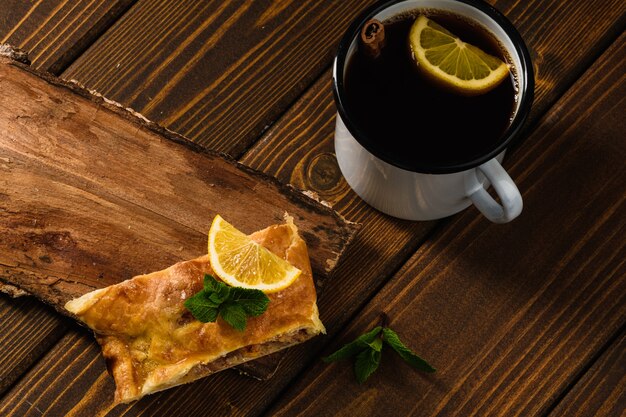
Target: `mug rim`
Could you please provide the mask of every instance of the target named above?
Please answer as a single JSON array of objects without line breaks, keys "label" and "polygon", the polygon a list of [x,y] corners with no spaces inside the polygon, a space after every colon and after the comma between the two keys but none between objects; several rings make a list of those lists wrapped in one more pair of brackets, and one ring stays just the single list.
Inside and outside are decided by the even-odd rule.
[{"label": "mug rim", "polygon": [[364,10],[350,25],[340,40],[334,62],[332,82],[334,98],[339,115],[348,130],[358,143],[374,156],[396,167],[409,171],[428,174],[444,174],[464,171],[480,165],[495,157],[505,150],[521,130],[528,116],[534,96],[534,74],[530,54],[522,37],[510,21],[498,10],[489,4],[481,0],[454,0],[455,2],[467,4],[483,12],[496,22],[510,39],[519,58],[521,68],[516,68],[526,83],[520,83],[519,98],[520,102],[512,122],[507,128],[497,146],[491,148],[480,156],[467,161],[443,166],[424,165],[419,163],[407,164],[401,161],[397,161],[379,153],[370,145],[371,141],[364,141],[369,135],[355,123],[346,107],[345,99],[344,70],[349,49],[354,40],[359,34],[363,24],[374,16],[392,5],[403,2],[408,0],[381,0]]}]

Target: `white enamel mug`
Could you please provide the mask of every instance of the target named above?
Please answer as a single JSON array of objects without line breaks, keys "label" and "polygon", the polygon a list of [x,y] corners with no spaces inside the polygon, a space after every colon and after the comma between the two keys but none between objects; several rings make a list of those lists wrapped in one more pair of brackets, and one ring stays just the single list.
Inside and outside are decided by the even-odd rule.
[{"label": "white enamel mug", "polygon": [[[516,185],[501,165],[506,148],[518,137],[530,109],[533,97],[534,79],[530,55],[519,33],[503,15],[491,6],[480,0],[394,0],[379,2],[364,12],[353,22],[340,43],[333,67],[333,90],[338,111],[336,120],[335,139],[335,150],[340,170],[350,186],[362,199],[375,208],[394,217],[411,220],[430,220],[450,216],[474,204],[485,217],[494,223],[505,223],[511,221],[521,213],[523,205],[522,198]],[[506,50],[516,72],[518,94],[511,123],[504,134],[501,141],[478,157],[453,166],[420,168],[416,167],[407,168],[379,153],[364,140],[365,134],[352,119],[349,106],[345,99],[344,74],[350,58],[358,48],[358,36],[363,25],[370,19],[383,21],[400,14],[423,8],[448,11],[465,16],[480,23],[492,33]],[[486,190],[491,184],[500,201],[496,201]],[[386,138],[375,138],[382,141]]]}]

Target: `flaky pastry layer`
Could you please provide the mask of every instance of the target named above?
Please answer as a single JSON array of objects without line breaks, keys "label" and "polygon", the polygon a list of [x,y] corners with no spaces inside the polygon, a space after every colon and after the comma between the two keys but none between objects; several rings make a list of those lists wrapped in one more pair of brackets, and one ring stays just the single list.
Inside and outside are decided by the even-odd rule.
[{"label": "flaky pastry layer", "polygon": [[300,237],[292,221],[289,217],[286,224],[272,226],[251,235],[253,239],[302,271],[298,279],[284,290],[268,295],[270,301],[267,311],[259,316],[248,319],[245,331],[237,331],[220,318],[214,323],[202,323],[195,319],[183,305],[185,300],[202,289],[204,275],[213,273],[207,256],[178,263],[164,270],[136,277],[118,284],[91,292],[67,303],[65,308],[94,331],[116,385],[115,402],[128,402],[138,399],[145,395],[188,382],[301,342],[325,331],[318,314],[315,289],[306,244]]}]

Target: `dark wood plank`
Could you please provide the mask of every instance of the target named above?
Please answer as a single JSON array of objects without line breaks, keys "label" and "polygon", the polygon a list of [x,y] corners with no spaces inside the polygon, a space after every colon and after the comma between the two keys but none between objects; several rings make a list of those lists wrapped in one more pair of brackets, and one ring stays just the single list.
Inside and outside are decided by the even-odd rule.
[{"label": "dark wood plank", "polygon": [[110,285],[139,274],[161,269],[181,260],[191,259],[206,253],[206,235],[214,215],[219,213],[242,230],[249,233],[283,221],[285,213],[293,216],[302,236],[307,240],[312,267],[320,278],[329,275],[355,231],[354,227],[329,208],[272,178],[213,153],[203,151],[183,138],[170,133],[121,108],[68,83],[30,71],[22,65],[0,57],[0,76],[3,93],[0,97],[0,150],[5,161],[0,167],[4,185],[0,196],[1,230],[4,237],[0,245],[1,279],[35,295],[61,311],[65,302],[92,289]]},{"label": "dark wood plank", "polygon": [[336,42],[353,17],[368,3],[356,0],[338,2],[330,0],[283,1],[279,2],[267,0],[243,2],[226,1],[184,2],[164,2],[141,0],[64,73],[64,77],[77,79],[86,85],[203,145],[236,156],[249,146],[330,63]]},{"label": "dark wood plank", "polygon": [[[217,414],[256,415],[268,406],[273,400],[316,355],[318,348],[329,340],[321,338],[298,348],[290,349],[276,375],[270,381],[262,383],[239,377],[235,372],[225,372],[194,384],[150,397],[136,404],[111,411],[110,415],[119,415],[125,411],[128,415],[148,414],[157,415],[168,412],[174,415],[206,412],[210,407]],[[395,256],[394,251],[415,238],[415,230],[406,229],[420,225],[393,221],[380,216],[382,223],[375,219],[368,222],[359,236],[358,247],[353,245],[346,261],[339,266],[336,279],[324,285],[320,297],[321,318],[336,332],[354,313],[365,300],[361,291],[364,287],[373,294],[377,283],[382,285],[387,277],[379,275],[401,264],[402,257],[410,254],[410,249],[392,263],[386,264],[384,256]],[[573,68],[581,67],[595,56],[595,51],[604,41],[614,27],[604,23],[612,21],[610,10],[614,4],[603,3],[601,7],[596,6],[585,15],[575,12],[581,3],[573,3],[568,13],[558,5],[551,7],[539,6],[535,3],[523,4],[502,3],[515,19],[526,22],[528,33],[532,36],[533,12],[537,15],[552,9],[559,16],[560,21],[549,19],[543,21],[560,29],[571,28],[571,32],[558,31],[559,37],[543,37],[536,33],[536,45],[543,45],[542,55],[552,57],[539,63],[541,73],[553,73],[550,80],[553,84],[543,83],[537,109],[547,107],[549,98],[558,97],[568,85],[560,80]],[[305,138],[332,138],[332,124],[317,113],[290,113],[264,140],[267,151],[278,152],[275,141],[280,132],[290,131],[293,137],[298,137],[304,153],[314,148]],[[599,24],[604,31],[593,32],[592,48],[570,62],[560,61],[560,47],[570,42],[575,27],[589,29],[599,16],[607,17]],[[342,206],[341,211],[354,221],[365,216],[369,209],[357,201],[354,206],[331,195],[341,196],[341,184],[330,181],[328,194],[319,193]],[[284,160],[285,166],[277,162],[283,154],[275,153],[279,156],[272,162],[277,168],[268,168],[267,172],[280,174],[281,178],[296,178],[304,173],[315,153],[295,163]],[[44,398],[40,405],[49,405],[49,398],[63,383],[55,383],[56,374],[50,373],[37,390],[29,395],[28,401]],[[355,400],[352,415],[356,415],[359,406],[374,407],[373,396],[364,398],[363,404]],[[306,110],[318,106],[317,102],[301,103],[297,109]],[[84,372],[97,376],[103,368],[91,367]],[[332,145],[320,144],[321,151],[332,153]],[[359,264],[374,266],[374,269],[354,268]],[[89,407],[79,409],[85,413],[89,413]],[[541,68],[546,63],[555,67]],[[365,233],[374,237],[360,238]],[[318,132],[319,125],[328,125]],[[386,236],[382,242],[375,237]],[[418,247],[420,241],[409,243]],[[15,401],[19,398],[13,395],[10,401]],[[73,405],[81,399],[73,398]],[[319,122],[311,124],[316,118],[320,118]],[[404,243],[394,240],[398,236]],[[510,158],[515,161],[515,154]],[[378,236],[375,228],[379,228]]]},{"label": "dark wood plank", "polygon": [[27,51],[34,67],[56,73],[60,72],[74,60],[123,13],[135,0],[92,1],[82,0],[26,1],[20,0],[4,0],[0,7],[0,44],[8,43]]},{"label": "dark wood plank", "polygon": [[626,334],[622,334],[594,364],[576,384],[573,388],[550,414],[551,417],[570,416],[575,415],[579,417],[610,417],[623,415],[626,408]]},{"label": "dark wood plank", "polygon": [[[488,0],[513,21],[529,47],[536,74],[535,99],[538,103],[546,103],[542,106],[534,106],[535,113],[544,114],[547,105],[552,105],[562,94],[562,87],[572,85],[594,61],[600,53],[608,48],[614,40],[623,32],[626,25],[626,4],[618,0],[600,1],[586,1],[582,0],[541,2],[536,0],[522,2],[515,0]],[[581,46],[573,49],[572,42],[577,42]]]},{"label": "dark wood plank", "polygon": [[[94,344],[84,332],[73,329],[64,336],[33,369],[29,371],[6,395],[13,401],[0,403],[0,415],[25,417],[34,416],[77,417],[98,415],[110,407],[115,387],[107,372],[104,360],[100,354],[98,345]],[[45,389],[45,384],[49,383],[49,376],[52,375],[61,388],[57,392],[41,395],[36,398],[32,397],[33,393],[39,393]],[[97,392],[98,398],[93,394]]]},{"label": "dark wood plank", "polygon": [[24,297],[14,301],[3,294],[0,297],[0,350],[0,392],[1,396],[15,381],[28,368],[60,338],[68,328],[68,324],[49,309],[42,306],[40,302],[30,297]]},{"label": "dark wood plank", "polygon": [[[245,416],[257,414],[263,410],[250,408],[260,401],[253,394],[258,388],[271,382],[261,382],[240,374],[234,370],[227,370],[187,385],[180,386],[146,397],[132,404],[112,407],[114,384],[112,379],[107,373],[104,360],[91,335],[85,331],[73,329],[30,370],[22,379],[0,402],[0,415],[8,417],[46,416],[77,416],[186,416],[195,415],[226,416]],[[305,344],[289,349],[287,364],[294,370],[293,353],[300,352],[295,357],[302,357],[311,346]]]},{"label": "dark wood plank", "polygon": [[[583,0],[564,2],[553,1],[547,8],[546,3],[537,0],[524,2],[503,0],[490,2],[503,11],[519,30],[526,41],[533,57],[536,80],[534,104],[528,125],[533,125],[576,79],[576,74],[583,72],[599,54],[622,32],[626,15],[626,4],[618,0],[601,3],[601,7]],[[351,217],[350,210],[358,210],[358,203],[351,203],[357,197],[350,192],[337,167],[333,152],[334,119],[336,110],[333,100],[331,85],[331,71],[327,70],[320,78],[286,114],[241,158],[242,162],[272,175],[299,188],[316,192],[347,216]],[[571,48],[571,39],[582,35],[585,48]]]},{"label": "dark wood plank", "polygon": [[[366,300],[370,299],[386,280],[420,245],[437,224],[436,222],[406,222],[385,216],[367,206],[349,187],[341,175],[334,153],[334,127],[336,110],[333,100],[331,86],[331,74],[328,70],[280,120],[240,160],[247,165],[259,169],[301,189],[313,191],[343,214],[347,218],[363,225],[354,245],[338,270],[338,279],[329,284],[328,293],[321,299],[322,313],[327,312],[326,323],[331,336],[335,329],[341,328]],[[541,59],[536,62],[537,84],[535,105],[528,124],[535,125],[554,99],[569,87],[569,73],[573,73],[596,55],[592,50],[599,49],[612,36],[618,23],[610,24],[611,20],[619,21],[624,9],[617,4],[598,9],[588,16],[577,11],[583,5],[571,3],[572,9],[567,12],[558,3],[549,8],[539,7],[538,3],[517,3],[511,5],[501,2],[496,5],[503,8],[513,22],[522,27],[527,26],[524,36],[530,39],[530,48],[550,56],[550,60]],[[574,32],[563,32],[564,28],[582,27],[590,29],[601,15],[608,19],[603,23],[605,32],[594,32],[596,38],[587,38],[591,49],[569,60],[559,57],[573,53],[564,47]],[[552,22],[559,30],[560,37],[539,37],[532,28],[533,18],[543,24],[548,10],[559,15],[559,22]],[[509,155],[504,163],[508,166],[510,158],[515,161],[515,155]],[[528,12],[536,15],[532,18],[528,18]]]},{"label": "dark wood plank", "polygon": [[[139,2],[104,36],[64,73],[65,77],[74,78],[205,146],[237,156],[257,139],[330,63],[337,41],[351,20],[372,1],[296,1],[272,2],[268,0],[245,3],[213,1],[198,3],[194,6],[145,0]],[[518,26],[533,48],[535,60],[541,71],[538,86],[538,97],[548,103],[559,97],[554,85],[572,83],[577,75],[571,69],[579,65],[582,71],[593,57],[585,52],[614,37],[622,27],[613,23],[624,14],[623,3],[616,0],[605,1],[602,7],[591,7],[587,1],[557,2],[549,7],[538,7],[536,3],[506,1],[491,1],[513,19],[520,15]],[[573,35],[585,48],[568,48]],[[151,24],[158,15],[160,25]],[[561,22],[576,22],[572,27]],[[551,33],[550,40],[543,36]]]},{"label": "dark wood plank", "polygon": [[[409,346],[431,361],[439,372],[427,376],[409,368],[394,355],[386,354],[377,375],[362,386],[355,382],[351,365],[342,362],[330,365],[317,362],[270,411],[268,415],[477,415],[528,416],[543,415],[626,321],[626,265],[624,260],[626,227],[626,144],[623,140],[626,85],[621,65],[626,57],[626,36],[622,36],[542,120],[538,128],[511,157],[513,164],[509,167],[525,198],[524,214],[508,225],[492,225],[470,209],[424,244],[371,302],[326,353],[375,325],[382,310],[391,318],[391,327],[397,330]],[[332,398],[332,401],[313,402],[313,398]]]}]

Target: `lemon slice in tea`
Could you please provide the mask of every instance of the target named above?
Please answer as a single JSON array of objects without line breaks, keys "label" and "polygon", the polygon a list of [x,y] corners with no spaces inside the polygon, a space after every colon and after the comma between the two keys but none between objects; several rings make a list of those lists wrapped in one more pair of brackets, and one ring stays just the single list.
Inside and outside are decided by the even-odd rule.
[{"label": "lemon slice in tea", "polygon": [[301,271],[254,241],[249,237],[224,220],[221,216],[217,215],[214,219],[209,232],[208,251],[211,266],[215,274],[228,285],[261,290],[269,293],[281,290],[292,284],[300,276]]},{"label": "lemon slice in tea", "polygon": [[509,66],[499,58],[488,54],[477,47],[464,42],[446,29],[421,14],[412,25],[409,35],[409,42],[414,58],[421,73],[443,88],[464,95],[470,96],[483,94],[491,90],[501,83],[509,74]]}]

